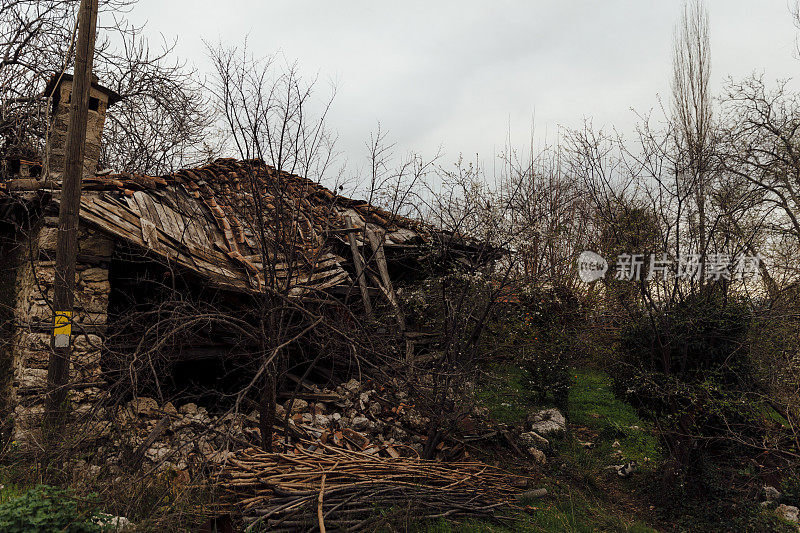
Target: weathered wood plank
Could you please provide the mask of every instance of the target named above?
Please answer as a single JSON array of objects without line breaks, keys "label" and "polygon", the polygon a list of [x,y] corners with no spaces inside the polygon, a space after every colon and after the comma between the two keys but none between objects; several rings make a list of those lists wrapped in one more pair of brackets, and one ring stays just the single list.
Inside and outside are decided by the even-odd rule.
[{"label": "weathered wood plank", "polygon": [[148,212],[150,213],[151,220],[155,225],[159,229],[163,231],[165,222],[162,217],[153,200],[149,194],[142,192],[140,193],[136,193],[135,196],[138,195],[144,203]]},{"label": "weathered wood plank", "polygon": [[383,284],[384,291],[395,312],[396,319],[401,332],[404,332],[406,328],[405,318],[396,296],[389,274],[383,247],[382,238],[379,239],[375,232],[367,226],[365,229],[367,238],[373,250]]},{"label": "weathered wood plank", "polygon": [[[367,281],[364,272],[364,262],[357,245],[355,235],[352,231],[348,231],[347,236],[353,259],[354,266],[366,315],[370,320],[374,320],[373,312],[368,290]],[[346,217],[347,230],[356,230],[355,226],[350,217]]]}]

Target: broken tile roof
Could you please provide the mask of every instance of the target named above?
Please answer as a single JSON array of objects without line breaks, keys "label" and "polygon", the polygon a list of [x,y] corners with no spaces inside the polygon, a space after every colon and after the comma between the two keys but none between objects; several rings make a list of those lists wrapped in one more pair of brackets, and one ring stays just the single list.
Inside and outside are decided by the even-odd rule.
[{"label": "broken tile roof", "polygon": [[[350,260],[339,254],[347,240],[348,217],[358,242],[362,247],[365,227],[383,237],[384,248],[416,246],[430,241],[431,234],[422,223],[390,213],[363,201],[346,198],[306,178],[278,171],[258,160],[218,159],[209,165],[181,170],[169,175],[158,177],[126,173],[104,175],[84,179],[80,218],[119,238],[157,254],[162,259],[189,269],[221,286],[243,291],[260,291],[267,287],[289,287],[289,294],[296,295],[352,282],[342,264]],[[40,181],[38,186],[9,182],[0,185],[0,196],[14,190],[46,189]],[[258,214],[266,221],[266,251],[262,245]],[[51,199],[57,202],[59,193],[54,189]],[[266,269],[261,261],[266,255],[268,263]],[[30,183],[36,180],[11,180]]]}]

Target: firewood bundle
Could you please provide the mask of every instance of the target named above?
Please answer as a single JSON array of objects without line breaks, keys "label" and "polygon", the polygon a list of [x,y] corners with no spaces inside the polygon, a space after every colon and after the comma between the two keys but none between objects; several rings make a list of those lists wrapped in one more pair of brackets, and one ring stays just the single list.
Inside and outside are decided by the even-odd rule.
[{"label": "firewood bundle", "polygon": [[299,446],[291,453],[267,453],[255,448],[244,450],[229,458],[218,479],[228,492],[230,502],[242,511],[248,530],[289,531],[327,529],[360,531],[372,529],[389,520],[400,519],[406,515],[416,520],[433,519],[445,517],[479,517],[502,520],[504,512],[528,483],[527,479],[480,462],[445,463],[405,457],[387,458],[324,445],[313,452]]}]

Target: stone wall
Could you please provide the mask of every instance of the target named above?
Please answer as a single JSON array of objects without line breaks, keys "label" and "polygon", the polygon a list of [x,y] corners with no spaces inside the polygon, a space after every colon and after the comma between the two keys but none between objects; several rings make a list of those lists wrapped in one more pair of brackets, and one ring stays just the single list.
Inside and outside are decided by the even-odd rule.
[{"label": "stone wall", "polygon": [[[11,347],[14,372],[12,391],[16,406],[14,413],[14,439],[25,439],[29,431],[40,427],[46,381],[53,321],[53,315],[49,304],[53,298],[55,251],[57,236],[57,218],[46,216],[40,227],[33,232],[28,243],[31,253],[23,254],[16,270],[14,314],[14,328]],[[100,356],[110,290],[109,277],[109,265],[113,249],[113,240],[101,233],[82,226],[79,230],[79,252],[76,270],[76,285],[72,332],[72,351],[70,375],[74,385],[70,393],[70,399],[77,414],[88,410],[101,393],[103,385],[100,367]]]},{"label": "stone wall", "polygon": [[16,398],[13,383],[15,375],[15,369],[13,353],[14,347],[12,340],[15,331],[14,326],[14,310],[16,298],[16,286],[15,282],[17,267],[20,262],[22,247],[18,241],[11,236],[4,235],[0,237],[0,417],[1,421],[0,426],[4,436],[8,436],[8,431],[12,422],[11,415],[16,405]]}]

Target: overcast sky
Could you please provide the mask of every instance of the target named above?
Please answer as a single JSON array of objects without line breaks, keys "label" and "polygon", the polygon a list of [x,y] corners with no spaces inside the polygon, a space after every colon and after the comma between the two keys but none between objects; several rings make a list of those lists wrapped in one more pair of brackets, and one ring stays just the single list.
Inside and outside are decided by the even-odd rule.
[{"label": "overcast sky", "polygon": [[[632,0],[422,1],[382,2],[376,1],[140,0],[130,17],[137,22],[147,21],[149,33],[178,39],[178,53],[201,71],[209,70],[202,40],[240,44],[247,34],[251,51],[265,55],[279,52],[299,61],[303,73],[319,76],[323,90],[330,81],[338,88],[328,124],[340,134],[339,149],[352,170],[363,164],[366,153],[364,143],[379,121],[397,144],[397,153],[415,151],[430,154],[441,144],[447,162],[461,154],[470,159],[478,153],[486,164],[503,145],[510,126],[513,144],[527,145],[534,115],[537,142],[553,141],[560,127],[577,127],[590,116],[596,126],[615,126],[622,132],[630,132],[635,118],[630,108],[646,112],[657,105],[657,95],[668,95],[673,31],[683,3],[677,0]],[[711,0],[707,3],[710,14],[713,86],[717,92],[728,75],[739,79],[754,71],[763,72],[767,79],[792,78],[800,65],[794,56],[797,33],[790,16],[787,0]]]}]

